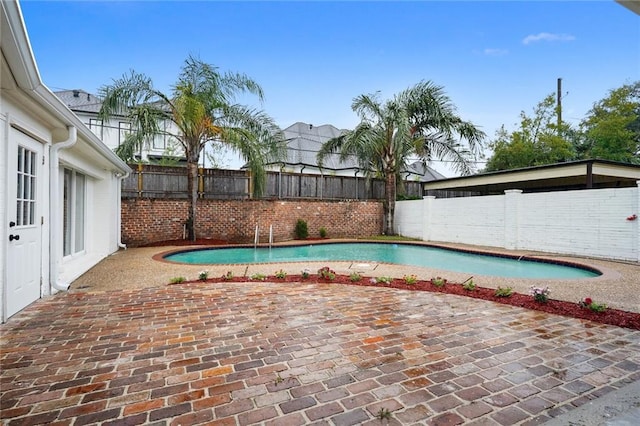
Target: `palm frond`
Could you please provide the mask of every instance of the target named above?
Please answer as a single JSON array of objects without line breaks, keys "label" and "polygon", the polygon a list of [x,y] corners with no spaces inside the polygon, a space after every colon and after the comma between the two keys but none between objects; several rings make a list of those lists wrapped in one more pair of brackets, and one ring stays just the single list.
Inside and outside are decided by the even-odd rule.
[{"label": "palm frond", "polygon": [[211,135],[213,140],[223,143],[230,147],[246,160],[249,168],[254,176],[254,194],[259,196],[263,193],[266,174],[265,165],[283,160],[286,156],[286,145],[283,132],[267,114],[262,111],[239,105],[228,105],[220,110],[216,120],[218,127],[215,135]]}]

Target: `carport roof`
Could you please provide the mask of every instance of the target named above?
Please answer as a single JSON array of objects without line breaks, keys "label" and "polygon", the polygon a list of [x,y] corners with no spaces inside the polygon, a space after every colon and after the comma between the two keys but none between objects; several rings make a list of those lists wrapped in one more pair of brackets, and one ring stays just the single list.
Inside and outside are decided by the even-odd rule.
[{"label": "carport roof", "polygon": [[474,193],[480,195],[487,195],[500,194],[509,189],[519,189],[525,192],[540,192],[600,188],[631,187],[636,186],[640,180],[640,165],[636,165],[605,160],[591,159],[504,171],[485,173],[469,176],[444,179],[425,183],[424,188],[426,195],[431,191],[442,191]]}]

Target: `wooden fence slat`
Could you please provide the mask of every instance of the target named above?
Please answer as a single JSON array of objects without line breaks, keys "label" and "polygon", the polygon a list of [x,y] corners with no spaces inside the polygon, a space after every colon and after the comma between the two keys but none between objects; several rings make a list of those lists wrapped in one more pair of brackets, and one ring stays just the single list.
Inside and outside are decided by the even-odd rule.
[{"label": "wooden fence slat", "polygon": [[[329,200],[384,199],[384,180],[359,177],[302,174],[275,172],[267,172],[265,190],[262,199],[324,199]],[[135,170],[122,181],[122,196],[127,197],[164,198],[188,198],[187,189],[187,179],[184,168],[180,167],[144,165],[140,167],[131,167]],[[200,169],[203,191],[199,196],[209,199],[250,199],[250,178],[246,171],[210,169]],[[405,196],[422,197],[422,183],[414,181],[405,181]]]}]

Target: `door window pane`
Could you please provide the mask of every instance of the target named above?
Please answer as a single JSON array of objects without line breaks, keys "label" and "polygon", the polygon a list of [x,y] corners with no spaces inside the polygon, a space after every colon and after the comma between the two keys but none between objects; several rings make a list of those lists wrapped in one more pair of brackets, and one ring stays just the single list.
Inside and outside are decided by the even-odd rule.
[{"label": "door window pane", "polygon": [[36,203],[36,188],[37,178],[36,174],[37,160],[36,153],[19,145],[18,150],[17,159],[18,163],[16,179],[16,196],[17,200],[16,223],[18,226],[35,225]]}]

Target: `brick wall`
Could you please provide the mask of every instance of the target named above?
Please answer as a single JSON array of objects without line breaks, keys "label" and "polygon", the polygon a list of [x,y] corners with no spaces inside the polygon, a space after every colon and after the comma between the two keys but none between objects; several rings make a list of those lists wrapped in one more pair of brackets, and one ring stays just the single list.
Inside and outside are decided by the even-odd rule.
[{"label": "brick wall", "polygon": [[[294,229],[298,218],[308,222],[309,237],[318,237],[321,226],[325,228],[329,237],[335,238],[350,237],[363,237],[381,234],[382,227],[382,203],[377,201],[311,201],[297,200],[293,201],[273,200],[199,200],[197,213],[196,232],[198,238],[220,239],[233,243],[253,243],[256,225],[260,227],[259,242],[266,243],[269,239],[269,226],[273,225],[273,238],[275,242],[295,239]],[[133,247],[161,241],[183,239],[183,225],[187,219],[188,205],[186,200],[172,200],[133,198],[122,198],[122,239],[125,244]]]}]

